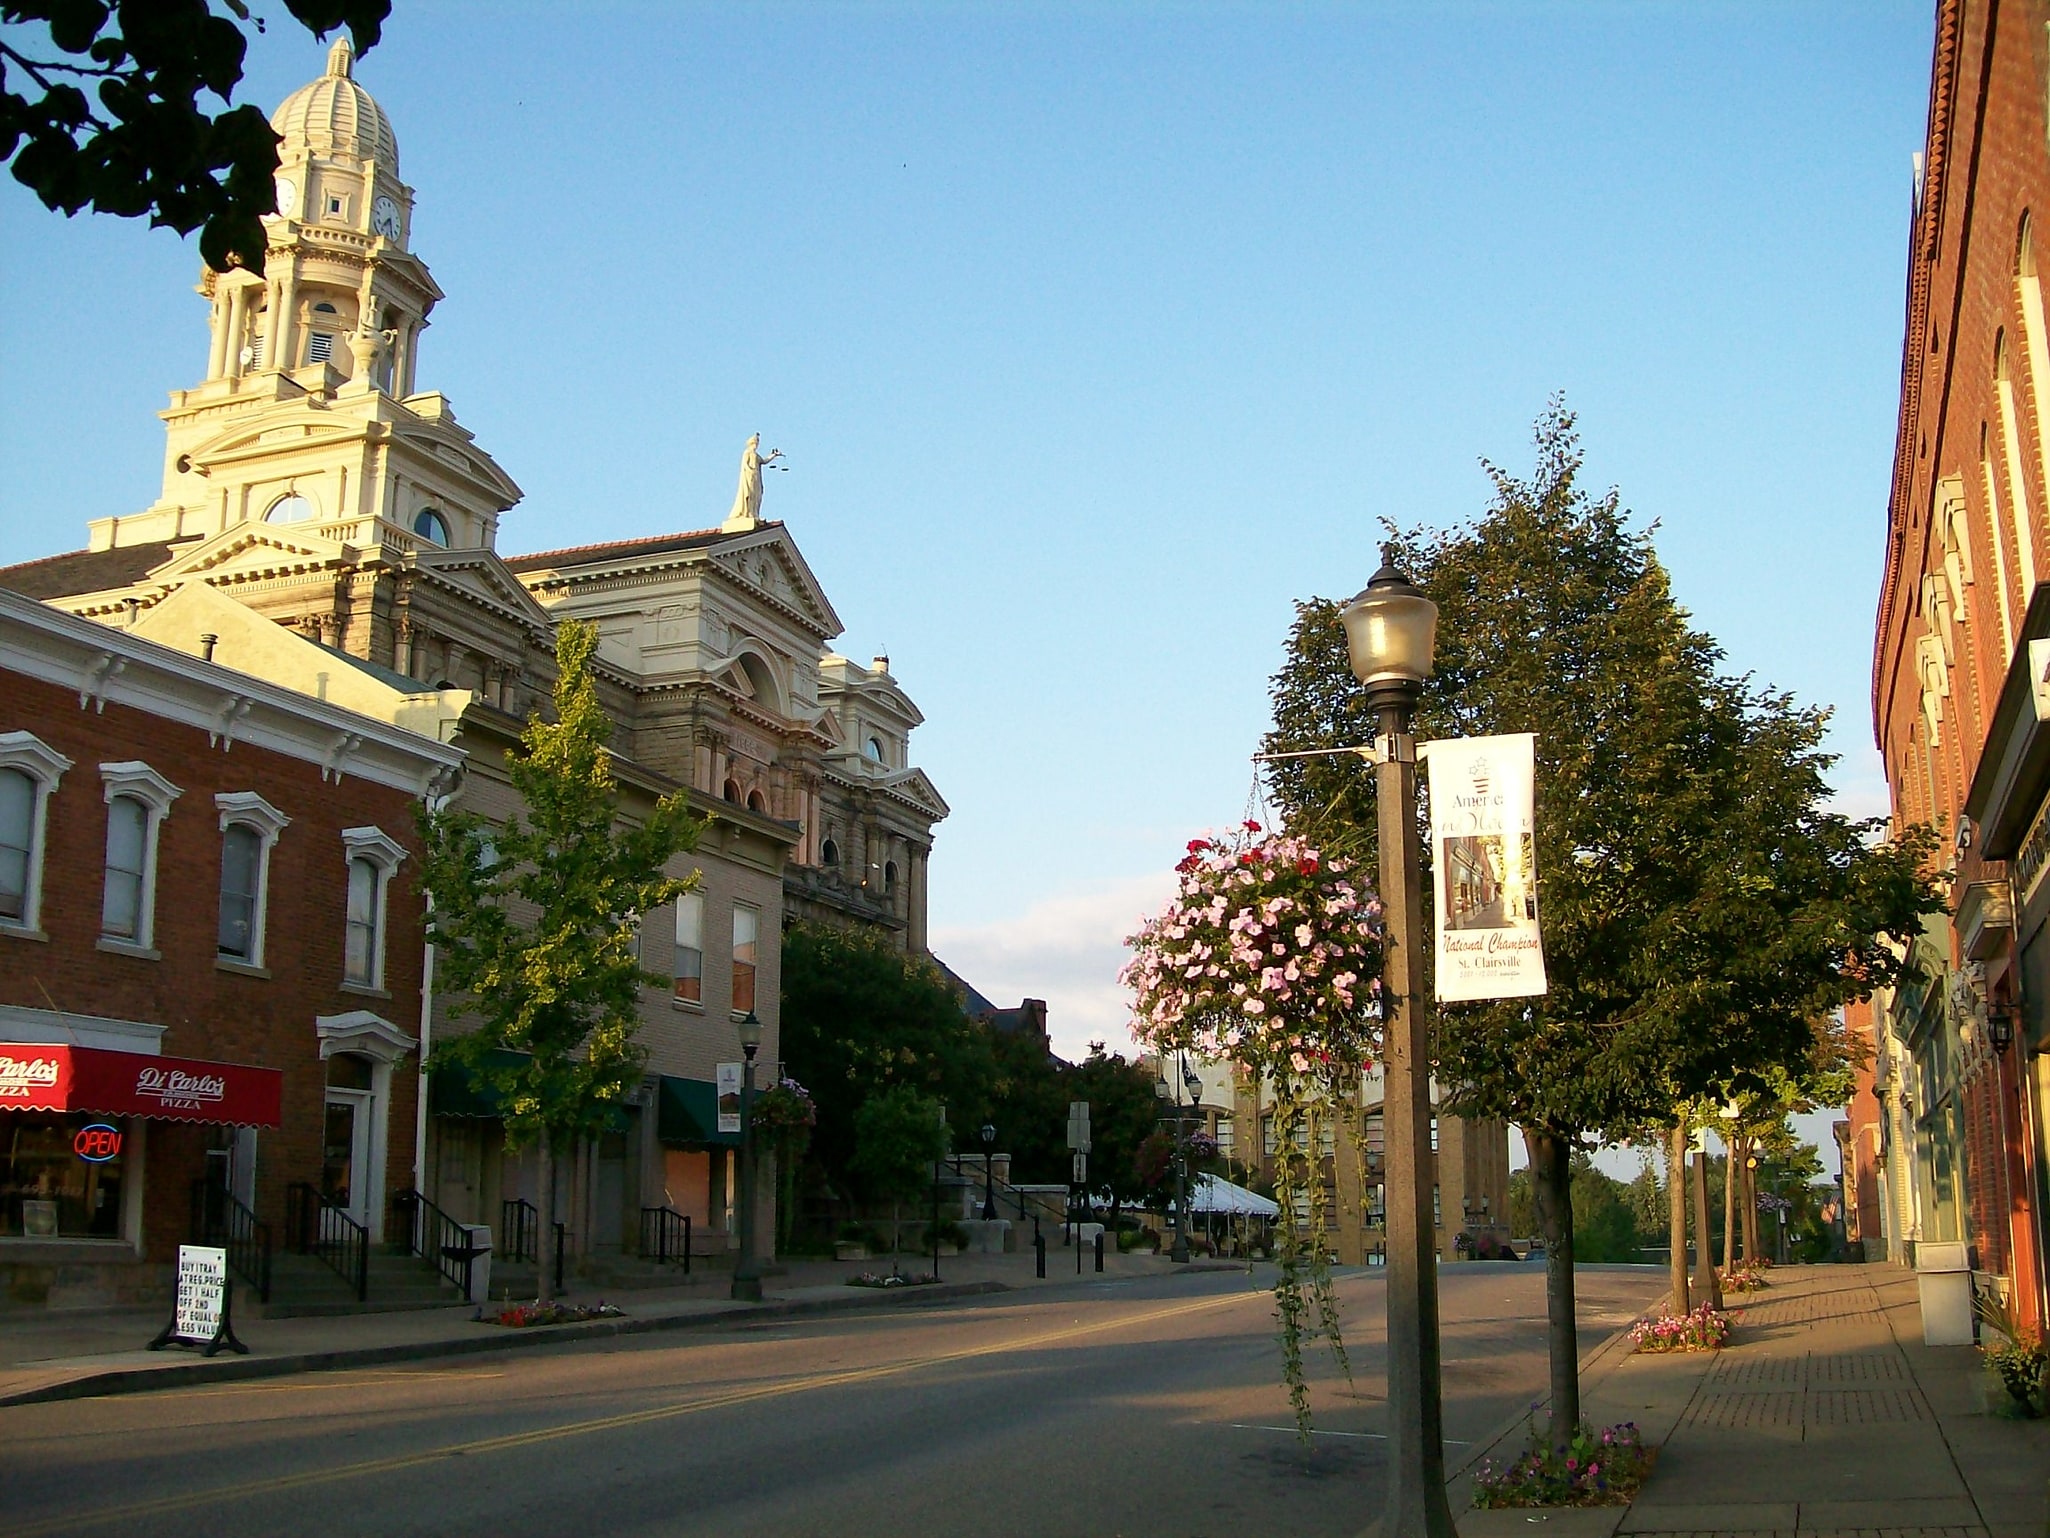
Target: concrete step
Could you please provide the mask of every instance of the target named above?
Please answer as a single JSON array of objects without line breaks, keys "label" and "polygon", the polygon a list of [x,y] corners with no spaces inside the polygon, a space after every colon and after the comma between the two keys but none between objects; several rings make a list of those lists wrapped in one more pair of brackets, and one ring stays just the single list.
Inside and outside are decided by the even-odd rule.
[{"label": "concrete step", "polygon": [[236,1305],[256,1318],[323,1317],[444,1307],[464,1301],[455,1288],[442,1279],[438,1271],[417,1257],[373,1252],[367,1264],[367,1299],[357,1300],[353,1287],[318,1257],[292,1254],[273,1254],[271,1298],[267,1304],[257,1300],[252,1290],[245,1287]]}]

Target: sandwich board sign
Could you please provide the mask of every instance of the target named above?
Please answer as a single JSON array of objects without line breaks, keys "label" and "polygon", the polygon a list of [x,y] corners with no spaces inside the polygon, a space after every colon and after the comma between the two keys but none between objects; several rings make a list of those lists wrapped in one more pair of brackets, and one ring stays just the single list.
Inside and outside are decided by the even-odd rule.
[{"label": "sandwich board sign", "polygon": [[225,1247],[179,1245],[172,1319],[148,1347],[153,1350],[172,1345],[194,1348],[209,1358],[224,1346],[239,1354],[247,1354],[247,1348],[233,1334],[231,1322],[232,1279],[229,1274]]}]

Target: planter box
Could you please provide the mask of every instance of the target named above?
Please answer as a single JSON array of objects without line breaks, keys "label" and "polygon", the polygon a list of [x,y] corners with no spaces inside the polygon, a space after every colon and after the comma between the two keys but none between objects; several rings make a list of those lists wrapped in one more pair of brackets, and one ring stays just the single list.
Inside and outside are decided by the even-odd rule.
[{"label": "planter box", "polygon": [[869,1259],[869,1253],[865,1244],[859,1241],[835,1241],[835,1259],[841,1261],[857,1261]]}]

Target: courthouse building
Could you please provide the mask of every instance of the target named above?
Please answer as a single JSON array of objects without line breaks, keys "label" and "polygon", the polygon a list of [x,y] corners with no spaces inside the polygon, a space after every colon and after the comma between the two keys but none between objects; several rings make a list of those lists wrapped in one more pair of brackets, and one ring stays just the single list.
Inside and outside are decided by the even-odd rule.
[{"label": "courthouse building", "polygon": [[2046,326],[2042,264],[2049,260],[2050,148],[2050,6],[2036,0],[1994,7],[1939,0],[1925,147],[1915,163],[1900,404],[1875,640],[1872,713],[1897,825],[1931,829],[1952,902],[1949,919],[1932,922],[1914,945],[1915,981],[1874,1001],[1872,1085],[1854,1101],[1847,1180],[1865,1247],[1912,1264],[1922,1244],[1964,1242],[1985,1281],[2009,1291],[2024,1321],[2045,1323],[2046,1114],[2050,1106],[2050,634],[2050,326]]},{"label": "courthouse building", "polygon": [[[721,1248],[731,1227],[736,1138],[718,1131],[712,1091],[717,1064],[740,1057],[733,1022],[752,1008],[765,1027],[762,1061],[776,1063],[779,934],[787,920],[806,916],[881,926],[914,952],[926,948],[927,859],[946,804],[912,759],[911,734],[923,717],[880,656],[865,665],[831,651],[842,623],[784,524],[761,517],[759,469],[722,520],[723,489],[709,486],[672,520],[683,531],[506,557],[499,550],[502,523],[520,489],[424,380],[422,338],[441,293],[411,241],[415,205],[389,118],[357,81],[349,42],[335,43],[323,75],[287,98],[272,119],[284,142],[265,272],[203,273],[205,375],[170,397],[160,494],[148,507],[88,523],[85,548],[0,571],[0,585],[109,627],[246,670],[457,747],[468,757],[455,804],[501,818],[517,810],[502,766],[525,716],[548,700],[557,619],[573,615],[598,627],[597,674],[627,804],[678,790],[715,823],[679,871],[703,870],[703,889],[642,923],[643,962],[671,982],[643,999],[649,1078],[615,1132],[579,1151],[561,1172],[574,1250],[631,1249],[640,1212],[668,1206]],[[496,1223],[533,1195],[531,1164],[505,1156],[493,1107],[466,1084],[435,1082],[427,1096],[423,1190],[458,1219]],[[464,1027],[436,998],[421,1029],[431,1039]],[[552,528],[573,528],[578,509],[548,508]]]}]

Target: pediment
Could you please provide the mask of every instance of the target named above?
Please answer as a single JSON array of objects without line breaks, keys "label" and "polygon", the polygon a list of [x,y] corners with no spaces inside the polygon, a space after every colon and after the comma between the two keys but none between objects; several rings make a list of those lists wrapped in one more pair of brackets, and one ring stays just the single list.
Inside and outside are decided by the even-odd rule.
[{"label": "pediment", "polygon": [[220,586],[321,570],[349,561],[351,553],[344,543],[319,535],[310,524],[283,525],[243,521],[186,548],[149,574],[149,581],[173,585],[195,578]]},{"label": "pediment", "polygon": [[189,455],[194,465],[210,468],[265,455],[284,453],[299,454],[361,440],[365,435],[365,425],[359,421],[311,413],[290,407],[238,422],[202,444]]},{"label": "pediment", "polygon": [[549,614],[493,551],[470,549],[446,549],[423,545],[418,551],[414,566],[419,575],[544,633],[552,633],[553,622]]},{"label": "pediment", "polygon": [[397,448],[424,456],[445,472],[451,469],[467,477],[486,490],[502,513],[523,499],[523,491],[488,453],[477,447],[469,432],[450,421],[428,419],[402,409],[391,425]]},{"label": "pediment", "polygon": [[715,548],[710,563],[738,586],[800,616],[822,641],[838,635],[844,627],[822,588],[782,524],[766,524],[751,533],[728,539]]}]

